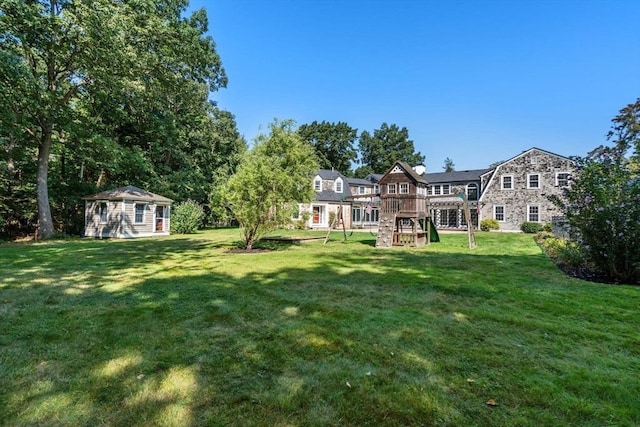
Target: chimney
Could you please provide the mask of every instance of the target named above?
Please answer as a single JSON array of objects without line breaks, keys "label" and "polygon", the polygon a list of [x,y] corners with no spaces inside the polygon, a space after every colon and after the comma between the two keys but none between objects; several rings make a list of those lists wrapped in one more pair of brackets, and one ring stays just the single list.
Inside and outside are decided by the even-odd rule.
[{"label": "chimney", "polygon": [[423,165],[417,165],[413,167],[413,170],[419,175],[423,175],[426,171],[426,167]]}]

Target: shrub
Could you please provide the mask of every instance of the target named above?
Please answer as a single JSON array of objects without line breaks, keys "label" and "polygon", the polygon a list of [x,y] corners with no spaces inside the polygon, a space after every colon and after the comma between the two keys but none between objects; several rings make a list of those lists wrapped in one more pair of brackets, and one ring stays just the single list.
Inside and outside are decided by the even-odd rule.
[{"label": "shrub", "polygon": [[480,224],[480,229],[483,231],[498,230],[499,228],[499,224],[497,220],[488,218],[487,219],[483,219]]},{"label": "shrub", "polygon": [[637,174],[637,166],[640,162],[640,98],[635,102],[622,109],[619,115],[612,120],[614,124],[607,138],[614,146],[600,146],[583,158],[575,158],[577,173],[572,177],[570,186],[564,189],[563,198],[551,197],[555,204],[560,207],[577,237],[583,253],[590,264],[607,276],[620,282],[640,284],[640,223],[640,179]]},{"label": "shrub", "polygon": [[548,232],[552,232],[553,230],[553,224],[551,222],[547,222],[543,227],[543,231]]},{"label": "shrub", "polygon": [[575,242],[570,241],[562,239],[556,239],[559,240],[563,240],[564,244],[558,246],[557,253],[557,258],[559,262],[568,266],[573,267],[577,267],[585,265],[587,261],[586,253],[580,245]]},{"label": "shrub", "polygon": [[544,226],[540,223],[536,222],[523,222],[520,228],[523,232],[532,234],[537,233],[543,230]]},{"label": "shrub", "polygon": [[538,232],[535,237],[535,241],[539,244],[543,244],[547,241],[546,240],[555,238],[554,234],[553,233],[549,231],[544,230],[539,232]]},{"label": "shrub", "polygon": [[172,211],[171,222],[171,231],[180,234],[191,234],[196,232],[201,227],[205,214],[203,207],[195,201],[191,200],[187,200],[187,201],[177,204]]}]

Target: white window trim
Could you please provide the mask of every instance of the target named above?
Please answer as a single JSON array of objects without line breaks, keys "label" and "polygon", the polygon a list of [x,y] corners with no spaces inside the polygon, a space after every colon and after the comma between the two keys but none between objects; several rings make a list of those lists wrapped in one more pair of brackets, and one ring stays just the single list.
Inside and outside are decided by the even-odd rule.
[{"label": "white window trim", "polygon": [[334,191],[337,193],[343,193],[344,188],[344,184],[342,179],[341,178],[337,178],[334,183]]},{"label": "white window trim", "polygon": [[466,192],[467,200],[470,200],[469,195],[469,190],[470,188],[474,188],[475,189],[476,197],[472,200],[478,200],[479,196],[479,192],[478,185],[475,183],[470,183],[466,185]]},{"label": "white window trim", "polygon": [[[397,192],[396,184],[387,184],[387,193],[390,194],[397,194],[396,190]],[[393,189],[393,191],[390,190]]]},{"label": "white window trim", "polygon": [[[313,185],[314,191],[319,192],[323,191],[322,190],[322,179],[319,177],[315,177],[313,183]],[[315,185],[318,183],[319,183],[319,185]],[[317,187],[319,188],[316,188]]]},{"label": "white window trim", "polygon": [[451,194],[451,185],[449,184],[442,184],[442,195],[447,195]]},{"label": "white window trim", "polygon": [[[398,190],[399,190],[398,194],[409,194],[410,190],[409,185],[409,183],[399,183],[398,186],[399,186]],[[403,192],[403,188],[407,190]]]},{"label": "white window trim", "polygon": [[[540,223],[541,221],[541,212],[540,205],[536,204],[527,204],[527,222],[536,222]],[[538,214],[537,212],[538,219],[534,221],[534,220],[531,219],[531,213],[530,208],[533,208],[531,207],[536,207],[538,210]]]},{"label": "white window trim", "polygon": [[[541,188],[541,174],[539,173],[531,173],[527,174],[527,189],[532,189],[537,190]],[[537,176],[538,178],[538,186],[536,187],[532,187],[530,184],[530,178],[533,176]]]},{"label": "white window trim", "polygon": [[[495,219],[499,222],[505,222],[506,220],[506,206],[504,205],[495,205],[493,208],[493,219]],[[502,213],[503,219],[501,220],[497,219],[496,214],[496,209],[499,207],[503,208],[502,209]]]},{"label": "white window trim", "polygon": [[[570,176],[571,178],[571,173],[566,171],[560,171],[555,173],[555,186],[561,188],[568,187]],[[559,180],[559,175],[561,174],[566,174],[567,176],[567,185],[561,186],[560,187]]]},{"label": "white window trim", "polygon": [[[109,222],[109,205],[108,201],[98,201],[98,215],[99,223],[101,224],[105,224]],[[106,205],[105,206],[105,218],[103,221],[102,214],[102,204]]]},{"label": "white window trim", "polygon": [[[145,203],[134,203],[133,214],[134,212],[134,224],[144,224],[145,222],[146,216],[147,204]],[[137,206],[142,206],[142,221],[136,221],[136,210]]]},{"label": "white window trim", "polygon": [[[500,178],[500,186],[501,190],[513,190],[514,188],[514,180],[513,175],[502,175]],[[510,182],[511,187],[509,188],[505,188],[504,182],[505,178],[510,178],[511,181]]]}]

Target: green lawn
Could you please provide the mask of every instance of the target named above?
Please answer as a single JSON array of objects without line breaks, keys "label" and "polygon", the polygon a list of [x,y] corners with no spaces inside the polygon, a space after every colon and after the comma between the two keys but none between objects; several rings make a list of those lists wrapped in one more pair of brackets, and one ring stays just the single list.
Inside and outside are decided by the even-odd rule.
[{"label": "green lawn", "polygon": [[[595,284],[565,277],[542,253],[529,234],[480,233],[476,250],[467,249],[465,234],[443,234],[441,243],[422,248],[375,249],[373,236],[366,232],[354,233],[345,244],[337,231],[326,246],[321,240],[297,245],[268,244],[276,250],[252,254],[227,252],[239,238],[238,230],[228,229],[187,236],[124,241],[76,240],[40,244],[0,244],[0,425],[195,425],[288,426],[329,425],[574,426],[640,425],[640,287]],[[498,406],[486,405],[491,398]]]}]

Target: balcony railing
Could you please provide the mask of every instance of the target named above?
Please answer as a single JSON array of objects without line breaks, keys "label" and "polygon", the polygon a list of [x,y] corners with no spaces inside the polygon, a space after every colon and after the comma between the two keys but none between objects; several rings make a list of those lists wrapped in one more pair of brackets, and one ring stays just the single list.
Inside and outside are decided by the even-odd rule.
[{"label": "balcony railing", "polygon": [[417,197],[412,195],[404,197],[400,196],[392,197],[386,197],[382,199],[381,208],[382,213],[389,213],[393,214],[402,213],[422,213],[426,212],[426,201],[424,197]]}]

